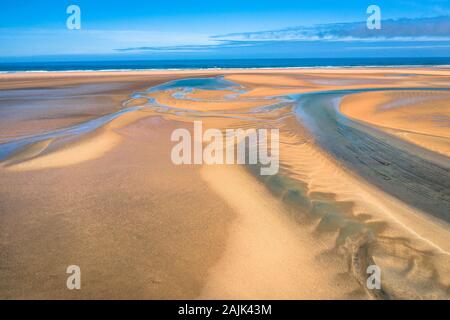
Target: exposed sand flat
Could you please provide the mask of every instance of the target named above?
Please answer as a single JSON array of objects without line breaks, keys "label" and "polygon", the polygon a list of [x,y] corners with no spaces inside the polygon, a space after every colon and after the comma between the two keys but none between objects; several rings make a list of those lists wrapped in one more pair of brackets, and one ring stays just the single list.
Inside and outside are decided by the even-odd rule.
[{"label": "exposed sand flat", "polygon": [[[447,223],[402,201],[362,177],[354,167],[345,164],[325,147],[296,110],[297,101],[275,97],[290,94],[344,89],[449,87],[450,71],[445,68],[332,68],[318,69],[213,70],[24,74],[0,74],[0,110],[5,116],[4,143],[45,134],[42,138],[22,145],[12,154],[0,143],[0,156],[7,154],[0,165],[0,270],[0,297],[12,299],[22,298],[173,299],[219,298],[268,299],[406,299],[448,299],[450,284],[450,228]],[[172,148],[171,133],[178,128],[192,130],[193,120],[202,120],[204,129],[275,128],[280,129],[280,172],[273,176],[261,176],[253,166],[174,165],[170,158]],[[429,145],[428,137],[448,139],[448,130],[434,119],[446,119],[449,99],[447,92],[410,90],[391,92],[365,92],[343,97],[342,114],[370,125],[408,135],[403,139],[443,151],[442,145]],[[179,109],[160,108],[147,99],[147,88],[179,78],[219,76],[241,85],[238,92],[230,89],[212,90],[193,88],[187,91],[167,89],[149,93],[160,104]],[[78,264],[82,270],[82,291],[66,290],[66,266]],[[47,136],[45,132],[78,125],[105,116],[114,116],[90,131],[78,130]],[[366,286],[366,267],[377,264],[382,269],[382,290],[369,290]],[[345,140],[353,132],[337,127],[344,135],[330,138],[330,144],[344,144],[371,155],[373,144],[361,145]],[[436,205],[443,206],[447,195],[444,189],[441,194],[431,193]],[[34,102],[25,118],[19,111],[26,99]],[[54,104],[47,107],[49,91],[54,95]],[[348,149],[347,156],[359,155]]]},{"label": "exposed sand flat", "polygon": [[[263,184],[256,182],[252,176],[241,168],[226,166],[209,166],[202,169],[201,176],[221,198],[236,211],[237,216],[230,228],[230,234],[225,251],[219,262],[210,272],[200,298],[212,299],[341,299],[347,297],[350,292],[359,289],[356,281],[349,279],[339,281],[337,275],[346,271],[344,265],[336,259],[331,267],[317,257],[327,249],[326,245],[309,236],[289,218],[285,208],[270,194]],[[321,275],[316,274],[318,266],[322,271]]]},{"label": "exposed sand flat", "polygon": [[409,141],[417,144],[425,148],[450,156],[450,93],[446,92],[432,91],[387,92],[383,91],[381,92],[369,92],[356,94],[345,97],[340,107],[341,111],[350,117],[381,128]]},{"label": "exposed sand flat", "polygon": [[260,98],[265,97],[278,96],[292,94],[303,92],[313,91],[315,89],[313,89],[309,87],[293,87],[295,88],[289,87],[278,88],[266,87],[254,86],[254,87],[245,93],[241,94],[240,97],[245,98]]},{"label": "exposed sand flat", "polygon": [[[304,165],[298,174],[302,174],[308,185],[309,195],[323,194],[334,195],[335,208],[321,218],[317,228],[326,232],[338,232],[337,245],[341,236],[346,234],[350,235],[360,228],[365,229],[374,237],[369,240],[365,240],[357,245],[367,246],[372,253],[373,263],[379,266],[385,275],[383,287],[392,297],[406,299],[441,297],[445,299],[448,295],[445,288],[450,284],[450,246],[449,227],[402,203],[341,170],[334,164],[306,145],[303,152],[298,155]],[[354,248],[352,243],[354,239],[347,245],[339,244],[351,252]]]},{"label": "exposed sand flat", "polygon": [[229,90],[211,90],[197,89],[186,94],[185,97],[189,99],[193,99],[214,100],[222,100],[226,98],[227,96],[236,94],[236,92]]},{"label": "exposed sand flat", "polygon": [[7,170],[19,171],[34,170],[50,168],[59,168],[73,165],[94,159],[102,156],[116,146],[122,141],[121,135],[117,133],[117,129],[121,128],[148,115],[138,110],[124,115],[107,124],[103,127],[87,134],[80,139],[66,143],[61,146],[52,149],[50,146],[51,141],[43,148],[37,152],[26,157],[22,155],[17,163],[17,156],[13,156],[11,160],[4,162]]},{"label": "exposed sand flat", "polygon": [[[232,81],[233,79],[244,84],[252,90],[246,93],[249,97],[258,91],[262,88],[270,88],[267,95],[273,95],[274,90],[282,94],[315,92],[319,91],[334,90],[377,88],[436,87],[447,87],[450,83],[450,78],[446,72],[444,72],[438,76],[433,76],[426,74],[416,73],[412,69],[395,77],[396,73],[380,73],[380,70],[376,69],[372,71],[362,72],[357,70],[345,72],[347,70],[338,70],[334,73],[335,70],[318,72],[317,73],[306,71],[270,73],[266,75],[257,72],[253,73],[233,75],[226,75],[225,78]],[[296,89],[291,87],[296,85]]]},{"label": "exposed sand flat", "polygon": [[[46,80],[54,81],[53,83],[70,79],[77,84],[79,80],[83,82],[115,81],[121,78],[125,80],[136,80],[136,76],[150,77],[169,76],[211,75],[222,74],[264,74],[268,75],[277,74],[289,75],[302,74],[353,75],[369,74],[378,75],[415,75],[450,76],[450,68],[446,67],[423,68],[417,67],[403,67],[387,68],[379,67],[361,68],[357,67],[347,68],[287,68],[283,69],[277,68],[252,69],[250,72],[248,69],[224,69],[220,70],[216,69],[188,70],[162,70],[140,71],[111,71],[63,72],[49,72],[19,73],[1,74],[0,77],[3,83],[9,82],[9,84],[1,84],[6,87],[13,85],[26,87],[31,83],[23,83],[23,81]],[[22,83],[13,83],[17,81]],[[40,83],[36,86],[42,86]]]},{"label": "exposed sand flat", "polygon": [[[1,170],[0,175],[1,182],[0,249],[2,253],[0,280],[0,297],[11,299],[24,298],[55,299],[112,299],[170,299],[194,298],[200,294],[209,269],[217,262],[225,246],[229,222],[234,220],[234,213],[202,180],[196,167],[177,167],[167,160],[171,147],[167,138],[174,129],[182,127],[184,123],[169,123],[157,117],[140,120],[118,130],[123,142],[105,156],[59,169],[12,172]],[[74,263],[82,268],[82,291],[70,291],[66,289],[66,267]]]},{"label": "exposed sand flat", "polygon": [[215,101],[194,101],[186,99],[178,99],[173,97],[174,91],[165,91],[154,93],[148,95],[156,100],[156,102],[162,105],[180,109],[185,109],[201,111],[233,110],[238,109],[246,109],[254,107],[269,105],[276,103],[280,101],[274,100],[269,100],[271,101],[260,99],[262,100],[235,100],[227,101],[229,100]]},{"label": "exposed sand flat", "polygon": [[434,86],[448,86],[450,82],[450,68],[426,68],[405,67],[401,68],[298,68],[276,69],[244,69],[202,70],[163,70],[141,71],[114,71],[92,72],[48,72],[0,74],[0,89],[35,88],[44,88],[48,86],[56,86],[124,82],[134,87],[138,83],[162,82],[166,79],[223,75],[227,77],[235,77],[238,82],[251,84],[268,85],[272,88],[279,86],[283,87],[292,85],[297,86],[312,86],[321,89],[310,80],[325,79],[343,80],[347,79],[361,80],[368,79],[391,80],[395,83],[407,81],[427,83],[427,81]]},{"label": "exposed sand flat", "polygon": [[397,130],[392,131],[388,129],[387,132],[390,132],[400,137],[409,142],[430,150],[434,152],[439,153],[448,157],[450,157],[450,139],[437,136],[431,136],[422,134],[418,134],[410,132],[400,132]]},{"label": "exposed sand flat", "polygon": [[[21,74],[0,74],[0,126],[0,143],[19,137],[46,132],[78,124],[122,109],[124,103],[129,99],[129,95],[134,91],[144,90],[159,83],[171,80],[178,77],[162,76],[124,76],[118,73],[113,76],[103,76],[96,73],[86,75],[82,73],[72,74],[32,74],[27,75]],[[24,90],[19,89],[27,87],[32,89]]]},{"label": "exposed sand flat", "polygon": [[262,75],[254,76],[251,74],[245,74],[241,75],[228,75],[226,78],[229,80],[244,84],[261,85],[272,84],[276,86],[303,86],[308,85],[308,82],[303,81],[299,79],[293,77],[285,76],[279,74],[269,75]]},{"label": "exposed sand flat", "polygon": [[[207,74],[217,74],[217,72],[206,72],[194,71],[138,71],[134,72],[120,71],[90,72],[50,72],[22,73],[0,74],[0,89],[7,89],[32,88],[59,87],[89,84],[126,83],[129,90],[140,86],[145,87],[145,86],[168,81],[182,77],[199,76]],[[130,93],[128,89],[126,93]]]}]

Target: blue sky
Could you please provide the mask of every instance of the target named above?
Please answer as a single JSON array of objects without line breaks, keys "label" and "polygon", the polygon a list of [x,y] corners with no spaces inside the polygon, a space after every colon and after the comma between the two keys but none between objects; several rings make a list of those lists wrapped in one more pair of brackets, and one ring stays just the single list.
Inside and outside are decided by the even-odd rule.
[{"label": "blue sky", "polygon": [[[39,59],[76,59],[98,57],[123,59],[256,58],[347,57],[412,56],[450,56],[450,0],[424,0],[420,1],[400,0],[375,1],[355,0],[338,1],[326,0],[239,0],[162,1],[158,0],[80,0],[76,1],[56,0],[15,0],[0,2],[0,61],[22,58],[30,60]],[[367,18],[366,8],[373,3],[381,8],[382,30],[369,30],[364,26]],[[81,9],[81,30],[67,30],[66,25],[66,7],[76,3]]]}]

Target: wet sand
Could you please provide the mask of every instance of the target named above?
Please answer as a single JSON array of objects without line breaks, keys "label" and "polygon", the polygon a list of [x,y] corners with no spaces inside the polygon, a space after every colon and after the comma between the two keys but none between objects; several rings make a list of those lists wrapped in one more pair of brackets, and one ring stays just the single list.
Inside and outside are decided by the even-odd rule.
[{"label": "wet sand", "polygon": [[[449,89],[450,71],[444,68],[366,69],[349,69],[169,71],[137,72],[20,74],[0,75],[1,144],[0,191],[0,297],[10,299],[111,299],[202,299],[206,298],[245,299],[448,299],[450,290],[450,228],[445,214],[449,208],[445,183],[449,161],[448,155],[435,145],[426,148],[416,140],[396,135],[393,130],[412,131],[416,134],[446,137],[446,128],[426,119],[438,113],[446,125],[448,95],[445,90],[435,94],[421,88]],[[274,176],[259,176],[258,166],[218,165],[174,165],[169,158],[173,144],[169,137],[177,127],[192,130],[193,120],[202,120],[205,128],[276,128],[280,130],[280,172]],[[228,86],[221,80],[203,85],[200,78],[193,87],[164,85],[162,89],[146,90],[175,79],[217,77],[233,82]],[[82,269],[82,291],[67,291],[65,269],[74,263]],[[370,169],[382,168],[385,161],[398,162],[403,151],[412,155],[399,166],[387,166],[393,177],[406,177],[395,181],[382,178],[388,173],[366,170],[364,155],[372,157]],[[366,286],[366,267],[373,264],[380,266],[382,273],[382,290],[369,290]],[[429,198],[409,197],[412,183],[427,189]],[[367,92],[366,89],[402,89],[398,91]],[[409,128],[411,116],[424,119]],[[378,110],[392,103],[401,103],[383,112]],[[411,160],[417,161],[415,166],[407,166]]]}]

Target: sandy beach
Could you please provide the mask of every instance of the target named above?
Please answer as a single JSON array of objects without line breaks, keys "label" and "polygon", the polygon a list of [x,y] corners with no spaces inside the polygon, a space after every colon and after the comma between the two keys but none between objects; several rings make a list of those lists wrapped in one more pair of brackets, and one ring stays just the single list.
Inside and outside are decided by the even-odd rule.
[{"label": "sandy beach", "polygon": [[[426,68],[407,68],[245,69],[166,71],[74,72],[22,73],[0,74],[0,280],[0,299],[450,299],[450,69],[444,67]],[[261,176],[256,165],[175,165],[171,160],[171,133],[180,128],[193,132],[193,123],[201,119],[204,129],[278,129],[280,137],[280,169],[275,176]],[[65,270],[70,265],[79,265],[82,271],[82,290],[67,291]],[[382,271],[382,286],[379,290],[366,288],[367,268],[376,264]]]}]

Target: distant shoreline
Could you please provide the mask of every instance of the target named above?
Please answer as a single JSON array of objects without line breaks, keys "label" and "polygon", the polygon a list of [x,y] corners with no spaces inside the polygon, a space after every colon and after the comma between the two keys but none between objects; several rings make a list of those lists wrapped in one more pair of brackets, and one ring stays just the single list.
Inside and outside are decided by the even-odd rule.
[{"label": "distant shoreline", "polygon": [[233,70],[240,69],[247,70],[290,69],[300,70],[305,69],[356,68],[378,68],[382,67],[389,68],[403,67],[401,68],[446,67],[450,67],[450,57],[426,57],[424,58],[336,58],[328,59],[324,58],[310,59],[221,59],[199,60],[112,60],[72,61],[68,62],[62,61],[41,61],[27,62],[23,61],[9,62],[0,62],[0,73],[19,73],[23,72],[27,73],[46,72],[100,72],[123,71],[127,72],[140,71],[180,71],[203,70],[208,71]]}]

